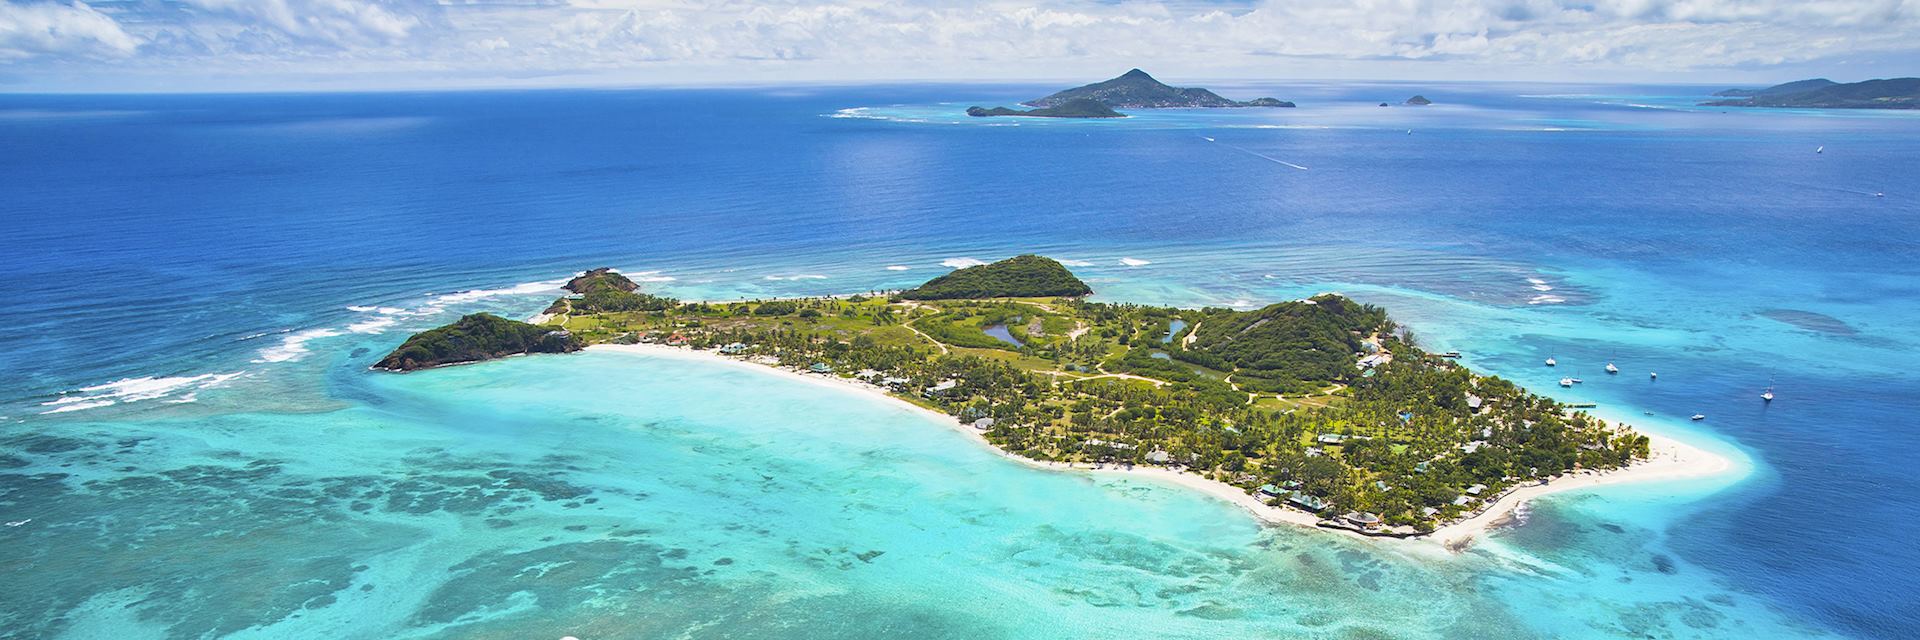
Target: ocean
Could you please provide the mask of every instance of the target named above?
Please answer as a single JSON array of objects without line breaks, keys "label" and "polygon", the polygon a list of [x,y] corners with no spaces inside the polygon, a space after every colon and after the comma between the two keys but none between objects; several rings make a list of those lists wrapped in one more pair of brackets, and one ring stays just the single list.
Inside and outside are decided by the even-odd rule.
[{"label": "ocean", "polygon": [[[1920,434],[1920,113],[1694,108],[1715,87],[1250,82],[1217,92],[1295,100],[1299,109],[1171,110],[1111,122],[964,117],[965,106],[1013,104],[1051,87],[958,85],[361,94],[0,96],[0,483],[0,638],[1058,638],[1679,638],[1920,637],[1920,485],[1907,462]],[[1550,496],[1464,554],[1258,523],[1229,504],[1149,480],[1035,469],[1004,460],[915,413],[858,395],[720,364],[611,353],[531,357],[396,376],[365,369],[409,334],[475,311],[531,316],[578,270],[612,265],[663,296],[724,300],[907,287],[953,268],[1021,253],[1061,258],[1109,301],[1246,308],[1332,290],[1385,307],[1430,350],[1461,350],[1466,365],[1721,453],[1735,471],[1696,481],[1611,486]],[[1396,106],[1417,92],[1434,106]]]}]

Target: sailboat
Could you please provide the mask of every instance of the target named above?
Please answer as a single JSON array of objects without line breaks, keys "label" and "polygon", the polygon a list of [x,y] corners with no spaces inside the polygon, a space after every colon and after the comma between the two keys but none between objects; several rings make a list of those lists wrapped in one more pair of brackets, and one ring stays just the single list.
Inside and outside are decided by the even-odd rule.
[{"label": "sailboat", "polygon": [[1774,399],[1773,386],[1771,378],[1769,384],[1761,395],[1762,401],[1770,403]]},{"label": "sailboat", "polygon": [[1557,365],[1557,361],[1554,358],[1550,357],[1545,360],[1545,365],[1551,367]]},{"label": "sailboat", "polygon": [[1605,371],[1609,374],[1616,374],[1620,371],[1611,361],[1605,366]]}]

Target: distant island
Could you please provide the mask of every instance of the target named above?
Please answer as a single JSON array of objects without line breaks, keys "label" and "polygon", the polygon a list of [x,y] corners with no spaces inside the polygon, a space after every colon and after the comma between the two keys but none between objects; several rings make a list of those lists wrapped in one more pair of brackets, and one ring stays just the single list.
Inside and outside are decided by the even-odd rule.
[{"label": "distant island", "polygon": [[977,106],[969,107],[966,111],[967,115],[975,117],[1016,116],[1063,118],[1122,118],[1127,116],[1094,99],[1076,99],[1064,102],[1055,107],[1037,108],[1024,111],[1001,107],[985,108]]},{"label": "distant island", "polygon": [[[1173,87],[1160,82],[1142,70],[1135,68],[1116,78],[1061,91],[1022,104],[1036,109],[1029,111],[1020,111],[1003,107],[985,108],[977,106],[966,109],[969,116],[1005,116],[1070,117],[1075,118],[1124,117],[1114,109],[1296,107],[1294,103],[1269,97],[1245,101],[1230,100],[1203,88],[1185,88]],[[1103,106],[1105,111],[1094,109],[1090,103]]]},{"label": "distant island", "polygon": [[1058,261],[1036,255],[1022,255],[995,263],[959,269],[897,294],[712,303],[678,301],[627,289],[631,281],[609,270],[591,271],[568,283],[569,292],[530,325],[481,314],[411,337],[381,364],[468,361],[524,352],[572,350],[581,341],[611,349],[690,349],[861,387],[950,417],[958,427],[1009,456],[1038,464],[1140,470],[1172,477],[1290,522],[1342,529],[1365,535],[1413,536],[1481,516],[1512,492],[1522,497],[1574,472],[1618,469],[1649,456],[1649,438],[1418,348],[1381,309],[1331,293],[1245,311],[1223,308],[1186,309],[1086,301],[1091,288]]},{"label": "distant island", "polygon": [[1421,95],[1415,95],[1405,101],[1405,105],[1424,106],[1432,104],[1432,101]]},{"label": "distant island", "polygon": [[1796,81],[1761,89],[1732,89],[1718,92],[1712,95],[1733,99],[1702,102],[1701,106],[1845,109],[1920,109],[1920,78],[1877,79],[1853,83],[1839,83],[1823,78]]}]

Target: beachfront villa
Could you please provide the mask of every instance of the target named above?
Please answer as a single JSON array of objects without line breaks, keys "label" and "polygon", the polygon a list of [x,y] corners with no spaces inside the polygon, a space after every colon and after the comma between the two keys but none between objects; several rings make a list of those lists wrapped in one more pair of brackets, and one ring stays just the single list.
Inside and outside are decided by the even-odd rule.
[{"label": "beachfront villa", "polygon": [[996,421],[993,417],[982,417],[972,422],[970,426],[976,430],[985,431],[993,427]]},{"label": "beachfront villa", "polygon": [[719,349],[720,353],[730,355],[736,355],[742,353],[748,349],[750,345],[740,342],[733,342],[723,346]]},{"label": "beachfront villa", "polygon": [[1379,517],[1375,514],[1368,512],[1350,512],[1341,517],[1345,520],[1354,525],[1364,528],[1372,528],[1378,526],[1381,522]]},{"label": "beachfront villa", "polygon": [[943,396],[949,393],[958,386],[959,380],[947,379],[923,390],[923,394],[929,398]]},{"label": "beachfront villa", "polygon": [[814,362],[808,369],[810,372],[820,374],[830,374],[833,370],[832,366],[823,362]]},{"label": "beachfront villa", "polygon": [[1485,484],[1474,484],[1466,489],[1466,493],[1470,495],[1478,496],[1488,488]]},{"label": "beachfront villa", "polygon": [[1288,502],[1298,507],[1314,513],[1318,513],[1325,510],[1330,506],[1326,501],[1319,497],[1296,491],[1291,493]]},{"label": "beachfront villa", "polygon": [[1319,443],[1330,445],[1338,445],[1344,442],[1348,437],[1340,434],[1323,433],[1318,435],[1315,440]]},{"label": "beachfront villa", "polygon": [[1171,454],[1163,450],[1155,450],[1145,454],[1145,459],[1149,462],[1156,464],[1168,464],[1171,460]]}]

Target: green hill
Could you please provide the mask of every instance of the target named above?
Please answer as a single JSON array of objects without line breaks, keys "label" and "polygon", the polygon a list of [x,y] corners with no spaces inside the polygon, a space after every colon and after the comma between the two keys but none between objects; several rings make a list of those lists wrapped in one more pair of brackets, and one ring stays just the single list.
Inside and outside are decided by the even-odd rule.
[{"label": "green hill", "polygon": [[1183,359],[1233,372],[1243,386],[1262,391],[1291,392],[1347,380],[1358,373],[1355,354],[1363,350],[1364,337],[1389,326],[1385,311],[1330,293],[1307,300],[1285,302],[1246,312],[1225,312],[1206,318],[1199,325]]},{"label": "green hill", "polygon": [[482,361],[513,355],[533,353],[563,353],[583,349],[584,341],[568,332],[516,321],[485,313],[469,314],[451,324],[414,335],[376,364],[373,368],[402,372],[452,364]]},{"label": "green hill", "polygon": [[900,297],[916,300],[965,299],[1021,297],[1082,296],[1092,293],[1092,289],[1057,261],[1040,256],[1028,254],[988,264],[963,268],[933,279],[918,287],[902,293]]},{"label": "green hill", "polygon": [[1738,98],[1706,102],[1702,106],[1726,106],[1795,108],[1871,109],[1920,109],[1920,78],[1879,79],[1843,84],[1824,79],[1802,80],[1758,90],[1732,90],[1720,92],[1714,95]]},{"label": "green hill", "polygon": [[602,267],[587,271],[567,282],[562,288],[577,294],[587,294],[599,291],[611,291],[632,292],[638,290],[638,285],[631,280],[607,267]]}]

